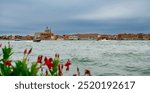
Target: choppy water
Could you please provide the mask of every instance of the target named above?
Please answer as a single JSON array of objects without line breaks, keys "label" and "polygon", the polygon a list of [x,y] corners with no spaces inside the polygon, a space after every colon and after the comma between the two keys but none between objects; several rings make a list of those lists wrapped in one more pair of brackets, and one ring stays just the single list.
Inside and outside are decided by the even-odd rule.
[{"label": "choppy water", "polygon": [[[76,69],[77,65],[81,69],[82,73],[84,69],[90,69],[92,73],[92,75],[100,76],[121,75],[137,76],[138,75],[142,76],[146,75],[150,75],[150,41],[42,41],[38,43],[30,41],[10,41],[14,48],[13,50],[14,52],[14,56],[13,54],[12,59],[22,59],[24,49],[26,48],[30,49],[32,46],[33,50],[32,54],[29,59],[33,61],[37,59],[37,56],[42,54],[46,56],[53,57],[54,57],[55,53],[59,53],[60,55],[61,62],[65,62],[65,60],[70,59],[72,62],[71,72],[66,72],[68,75],[72,73],[76,73]],[[3,45],[7,44],[8,41],[0,41]]]}]

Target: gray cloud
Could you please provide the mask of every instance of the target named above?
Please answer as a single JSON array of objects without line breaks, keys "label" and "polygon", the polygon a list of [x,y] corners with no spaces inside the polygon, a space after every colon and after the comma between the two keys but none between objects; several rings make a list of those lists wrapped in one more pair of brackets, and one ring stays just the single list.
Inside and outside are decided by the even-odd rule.
[{"label": "gray cloud", "polygon": [[58,34],[73,33],[95,32],[98,33],[114,33],[131,32],[138,33],[140,32],[149,33],[150,29],[150,27],[146,24],[149,24],[150,14],[149,10],[150,8],[149,4],[150,2],[149,0],[116,0],[63,0],[0,0],[0,30],[0,34],[29,34],[34,33],[34,32],[43,30],[45,26],[50,26],[54,32]]}]

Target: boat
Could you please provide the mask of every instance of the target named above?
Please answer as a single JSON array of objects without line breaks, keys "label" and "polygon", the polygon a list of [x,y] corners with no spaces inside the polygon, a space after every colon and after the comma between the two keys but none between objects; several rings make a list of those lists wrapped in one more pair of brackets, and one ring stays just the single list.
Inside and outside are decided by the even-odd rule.
[{"label": "boat", "polygon": [[40,39],[33,39],[33,42],[40,42],[42,40]]},{"label": "boat", "polygon": [[37,34],[35,34],[33,40],[33,42],[40,42],[41,40],[39,35]]}]

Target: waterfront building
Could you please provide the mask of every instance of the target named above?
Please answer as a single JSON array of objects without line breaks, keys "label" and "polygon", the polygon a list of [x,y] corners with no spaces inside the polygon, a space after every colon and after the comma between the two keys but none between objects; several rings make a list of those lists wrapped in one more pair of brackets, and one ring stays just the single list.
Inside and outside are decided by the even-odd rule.
[{"label": "waterfront building", "polygon": [[108,35],[98,35],[97,40],[108,40]]},{"label": "waterfront building", "polygon": [[129,34],[123,33],[125,34],[118,34],[117,36],[117,40],[150,40],[150,35],[148,34],[139,33],[137,34]]},{"label": "waterfront building", "polygon": [[59,35],[55,35],[55,40],[64,40],[64,36]]},{"label": "waterfront building", "polygon": [[143,40],[150,40],[150,34],[144,34],[143,36]]},{"label": "waterfront building", "polygon": [[77,34],[79,40],[97,40],[97,38],[98,34]]},{"label": "waterfront building", "polygon": [[8,40],[15,40],[15,36],[11,35],[7,36]]},{"label": "waterfront building", "polygon": [[75,35],[71,35],[67,38],[70,40],[79,40],[79,36]]},{"label": "waterfront building", "polygon": [[64,34],[66,35],[62,35],[64,36],[64,40],[97,40],[97,38],[98,34],[74,34],[68,35],[70,34]]},{"label": "waterfront building", "polygon": [[42,32],[36,32],[34,36],[35,39],[48,40],[54,39],[54,35],[51,31],[51,28],[50,30],[47,26],[46,29]]}]

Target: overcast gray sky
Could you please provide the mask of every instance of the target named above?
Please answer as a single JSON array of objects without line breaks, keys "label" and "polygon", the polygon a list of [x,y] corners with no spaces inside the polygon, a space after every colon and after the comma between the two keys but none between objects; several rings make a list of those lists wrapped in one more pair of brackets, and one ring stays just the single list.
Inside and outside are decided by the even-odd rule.
[{"label": "overcast gray sky", "polygon": [[51,27],[52,31],[57,34],[83,33],[93,33],[106,34],[127,33],[150,33],[150,0],[0,0],[0,34],[34,34],[34,32],[38,32],[43,30],[47,26]]}]

